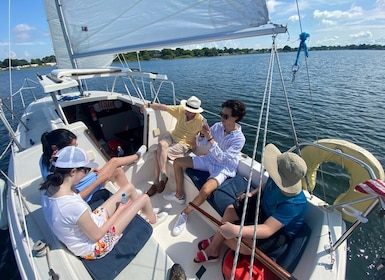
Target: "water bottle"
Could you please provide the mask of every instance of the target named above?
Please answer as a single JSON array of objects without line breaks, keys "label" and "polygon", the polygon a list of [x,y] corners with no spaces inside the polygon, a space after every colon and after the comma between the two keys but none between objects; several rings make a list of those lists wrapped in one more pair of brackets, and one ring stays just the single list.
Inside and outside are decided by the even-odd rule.
[{"label": "water bottle", "polygon": [[128,202],[128,198],[126,194],[124,193],[122,193],[121,202],[122,204],[126,204]]}]

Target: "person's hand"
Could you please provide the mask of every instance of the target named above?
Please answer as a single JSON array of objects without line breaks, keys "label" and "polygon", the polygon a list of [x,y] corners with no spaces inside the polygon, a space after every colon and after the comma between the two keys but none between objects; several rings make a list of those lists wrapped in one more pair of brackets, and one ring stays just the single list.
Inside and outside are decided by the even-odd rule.
[{"label": "person's hand", "polygon": [[115,213],[120,214],[132,204],[132,200],[130,199],[129,198],[128,202],[123,204],[124,203],[118,202],[117,203],[117,211],[116,209]]},{"label": "person's hand", "polygon": [[219,231],[225,239],[231,239],[237,237],[239,232],[239,226],[233,224],[229,222],[225,222],[222,226],[219,227]]},{"label": "person's hand", "polygon": [[208,124],[204,125],[203,124],[201,132],[205,137],[207,139],[213,138],[211,137],[211,133],[210,128]]}]

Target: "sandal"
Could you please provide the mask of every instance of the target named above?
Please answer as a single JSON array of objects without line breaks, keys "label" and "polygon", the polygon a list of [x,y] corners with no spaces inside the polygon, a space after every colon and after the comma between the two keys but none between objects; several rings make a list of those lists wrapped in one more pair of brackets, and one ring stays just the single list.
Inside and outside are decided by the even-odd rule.
[{"label": "sandal", "polygon": [[214,262],[218,261],[219,257],[220,256],[213,257],[215,256],[209,256],[209,258],[204,250],[200,250],[197,254],[198,261],[194,258],[193,262],[194,261],[196,263],[210,262]]},{"label": "sandal", "polygon": [[200,241],[197,246],[199,250],[204,250],[211,244],[212,240],[213,237],[209,237],[211,238],[205,239]]},{"label": "sandal", "polygon": [[164,181],[162,180],[158,183],[156,191],[158,192],[156,193],[162,193],[164,191],[167,181],[168,183],[168,179],[166,176],[166,179]]}]

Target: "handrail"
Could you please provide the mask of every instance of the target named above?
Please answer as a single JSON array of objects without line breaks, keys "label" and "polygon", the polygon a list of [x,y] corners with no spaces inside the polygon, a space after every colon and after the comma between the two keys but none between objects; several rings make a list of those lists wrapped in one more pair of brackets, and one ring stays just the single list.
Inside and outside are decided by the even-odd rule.
[{"label": "handrail", "polygon": [[[296,280],[296,278],[287,271],[285,269],[275,262],[259,249],[255,247],[255,258],[268,268],[277,276],[281,279]],[[212,222],[218,226],[218,227],[222,225],[222,222],[221,222],[202,209],[198,206],[192,202],[188,203],[195,209]],[[242,245],[249,249],[252,249],[252,245],[251,242],[244,238],[242,238],[241,241],[241,245]]]}]

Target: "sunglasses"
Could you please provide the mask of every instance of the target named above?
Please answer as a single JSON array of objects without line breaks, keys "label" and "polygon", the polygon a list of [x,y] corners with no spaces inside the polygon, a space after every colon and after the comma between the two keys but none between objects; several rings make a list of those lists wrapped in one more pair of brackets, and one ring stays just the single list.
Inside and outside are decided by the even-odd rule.
[{"label": "sunglasses", "polygon": [[221,112],[219,114],[221,117],[222,118],[225,120],[227,120],[230,116],[227,114],[225,114]]},{"label": "sunglasses", "polygon": [[91,168],[87,167],[78,167],[80,168],[75,168],[80,171],[85,171],[83,172],[87,175],[91,170]]}]

